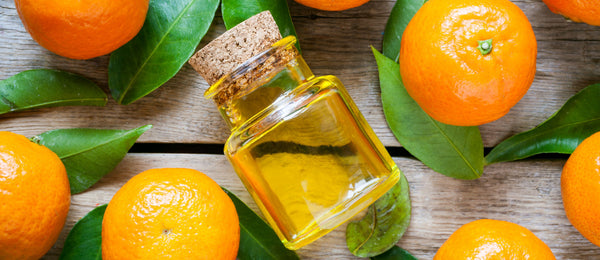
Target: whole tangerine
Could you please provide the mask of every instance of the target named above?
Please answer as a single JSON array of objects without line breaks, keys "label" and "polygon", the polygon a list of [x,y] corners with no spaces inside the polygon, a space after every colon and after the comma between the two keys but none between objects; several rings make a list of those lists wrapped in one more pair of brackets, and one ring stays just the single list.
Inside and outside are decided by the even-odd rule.
[{"label": "whole tangerine", "polygon": [[341,11],[357,7],[362,5],[368,2],[370,0],[346,0],[342,1],[338,0],[295,0],[296,2],[308,7],[326,11]]},{"label": "whole tangerine", "polygon": [[409,94],[429,116],[443,123],[462,126],[476,126],[493,121],[503,116],[525,95],[533,81],[536,69],[537,42],[531,26],[525,14],[514,4],[508,0],[429,0],[417,12],[407,26],[402,36],[399,60],[401,78]]},{"label": "whole tangerine", "polygon": [[499,259],[509,259],[513,260],[526,259],[540,259],[549,260],[556,259],[549,247],[533,233],[526,228],[514,223],[499,220],[485,219],[481,219],[466,224],[455,231],[439,249],[434,257],[434,260],[455,260],[474,259],[484,260]]},{"label": "whole tangerine", "polygon": [[542,0],[548,7],[552,12],[559,14],[573,21],[578,22],[583,22],[591,25],[600,26],[600,5],[597,0]]},{"label": "whole tangerine", "polygon": [[571,223],[584,237],[597,246],[600,246],[600,131],[582,141],[570,156],[562,170],[561,181],[561,191],[564,209],[567,217]]},{"label": "whole tangerine", "polygon": [[49,149],[33,142],[21,135],[0,130],[0,213],[0,259],[39,259],[51,248],[56,241],[66,221],[70,203],[70,186],[65,168],[59,157]]},{"label": "whole tangerine", "polygon": [[109,203],[104,215],[102,227],[102,260],[116,259],[236,259],[240,236],[239,219],[233,202],[217,183],[201,172],[192,169],[176,168],[150,169],[135,176],[119,189]]},{"label": "whole tangerine", "polygon": [[25,27],[35,41],[43,47],[61,56],[74,59],[89,59],[110,53],[131,40],[140,30],[144,22],[148,8],[149,0],[64,0],[60,1],[46,0],[15,0],[16,8]]}]

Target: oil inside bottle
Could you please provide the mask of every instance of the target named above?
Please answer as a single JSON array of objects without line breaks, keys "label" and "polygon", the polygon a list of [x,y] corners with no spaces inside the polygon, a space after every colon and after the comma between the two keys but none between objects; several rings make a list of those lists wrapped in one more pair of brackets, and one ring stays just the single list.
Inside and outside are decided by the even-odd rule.
[{"label": "oil inside bottle", "polygon": [[[231,60],[217,55],[245,42],[254,42],[255,38],[229,41],[221,40],[205,52],[199,52],[194,59],[195,68],[213,83],[204,95],[214,100],[221,114],[233,132],[225,144],[225,153],[240,178],[268,221],[285,245],[291,249],[297,249],[317,239],[343,223],[375,201],[391,188],[399,180],[399,170],[356,106],[340,81],[334,76],[315,77],[294,46],[296,39],[292,35],[276,42],[269,48],[236,66],[234,70],[223,76],[220,70],[213,71],[216,62]],[[229,39],[236,33],[245,34],[254,27],[244,27],[224,38]],[[267,32],[250,35],[273,35]],[[272,26],[276,31],[275,22],[271,20]],[[274,36],[280,36],[277,30]]]},{"label": "oil inside bottle", "polygon": [[333,76],[315,77],[294,46],[296,39],[292,35],[282,39],[275,21],[269,12],[264,11],[239,24],[208,44],[190,58],[190,63],[207,81],[212,86],[205,92],[205,97],[212,99],[233,132],[225,144],[225,153],[240,178],[266,218],[286,247],[297,249],[317,239],[343,223],[375,201],[391,188],[399,179],[399,170],[354,103],[339,80]]},{"label": "oil inside bottle", "polygon": [[[310,71],[296,74],[298,68],[287,68],[270,80],[250,95],[229,103],[229,112],[232,108],[267,107],[248,119],[242,117],[245,123],[234,130],[225,147],[225,152],[238,174],[274,229],[288,248],[295,249],[309,243],[338,226],[372,203],[396,183],[399,177],[399,171],[354,104],[337,78],[330,76],[313,78]],[[298,87],[298,80],[305,82]],[[297,77],[309,74],[309,78]],[[290,91],[290,84],[296,88]]]}]

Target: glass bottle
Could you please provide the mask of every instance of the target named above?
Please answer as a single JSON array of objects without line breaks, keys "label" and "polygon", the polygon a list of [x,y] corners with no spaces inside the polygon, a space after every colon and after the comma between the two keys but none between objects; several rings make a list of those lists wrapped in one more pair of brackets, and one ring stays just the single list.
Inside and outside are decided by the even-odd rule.
[{"label": "glass bottle", "polygon": [[231,130],[231,135],[226,142],[224,151],[231,164],[269,223],[287,248],[297,249],[319,238],[343,223],[375,201],[392,187],[399,179],[399,170],[358,109],[342,84],[335,76],[325,76],[315,77],[294,46],[296,39],[291,35],[272,45],[269,49],[249,59],[230,73],[222,77],[206,91],[205,97],[213,100]]}]

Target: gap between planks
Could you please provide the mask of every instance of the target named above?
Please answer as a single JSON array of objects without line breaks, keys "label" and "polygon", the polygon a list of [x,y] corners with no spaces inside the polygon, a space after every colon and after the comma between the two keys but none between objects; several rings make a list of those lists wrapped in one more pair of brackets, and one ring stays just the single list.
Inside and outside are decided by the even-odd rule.
[{"label": "gap between planks", "polygon": [[[471,181],[455,180],[433,172],[415,159],[394,157],[395,161],[409,179],[412,205],[412,217],[410,226],[398,245],[408,250],[419,259],[431,259],[441,244],[461,225],[480,218],[490,218],[510,221],[524,226],[532,231],[550,247],[558,259],[591,259],[600,257],[600,248],[587,241],[572,227],[564,214],[560,192],[560,174],[565,160],[555,160],[541,159],[495,164],[487,167],[483,176],[479,179]],[[115,170],[87,191],[73,196],[67,223],[56,245],[43,259],[57,259],[68,232],[76,222],[95,207],[109,202],[112,196],[129,178],[142,171],[153,168],[170,167],[183,167],[196,169],[205,173],[222,186],[229,189],[257,212],[257,208],[230,165],[224,155],[194,154],[152,154],[136,153],[127,155]],[[345,246],[345,224],[314,243],[297,251],[302,259],[358,259],[351,254]]]}]

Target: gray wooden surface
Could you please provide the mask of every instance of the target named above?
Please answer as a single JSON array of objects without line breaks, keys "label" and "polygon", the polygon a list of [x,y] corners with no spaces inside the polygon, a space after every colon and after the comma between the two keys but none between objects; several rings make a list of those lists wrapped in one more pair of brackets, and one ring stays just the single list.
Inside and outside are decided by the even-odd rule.
[{"label": "gray wooden surface", "polygon": [[[452,179],[434,172],[416,160],[408,158],[393,158],[407,176],[410,186],[411,201],[413,206],[411,224],[399,244],[420,259],[431,259],[441,244],[461,225],[482,218],[498,219],[517,223],[526,227],[547,243],[558,259],[600,259],[600,249],[583,238],[569,223],[564,214],[560,192],[560,175],[564,160],[541,159],[490,165],[482,178],[472,181],[464,181]],[[76,222],[95,207],[109,202],[113,194],[130,178],[144,170],[163,167],[184,167],[200,170],[237,195],[254,209],[258,211],[250,196],[245,190],[226,159],[220,155],[192,154],[136,154],[129,154],[116,169],[87,191],[72,197],[72,204],[66,226],[54,248],[47,254],[47,259],[55,259],[59,254],[64,240],[68,232]],[[345,246],[345,225],[338,228],[324,237],[297,251],[303,259],[350,259],[355,258]]]},{"label": "gray wooden surface", "polygon": [[[479,218],[494,218],[518,223],[528,228],[548,244],[559,259],[600,259],[600,249],[583,238],[566,220],[562,207],[559,182],[563,159],[540,159],[498,164],[487,167],[482,178],[474,181],[458,181],[433,172],[414,159],[396,157],[396,161],[409,179],[413,204],[413,217],[408,231],[399,243],[420,259],[431,259],[444,240],[461,225]],[[150,95],[128,106],[118,105],[111,99],[106,107],[68,107],[43,109],[0,115],[0,129],[31,136],[52,129],[78,127],[125,129],[153,123],[154,128],[142,136],[138,142],[158,143],[200,144],[198,153],[203,153],[202,144],[222,144],[228,136],[228,131],[212,102],[203,98],[203,92],[209,86],[186,64],[175,77]],[[382,34],[394,0],[372,0],[366,5],[343,12],[325,12],[307,8],[290,1],[290,9],[306,61],[317,75],[333,74],[342,79],[364,116],[387,147],[400,147],[386,124],[381,106],[377,69],[369,45],[381,49]],[[545,120],[571,96],[589,84],[600,82],[600,27],[569,22],[548,10],[541,0],[514,0],[530,19],[538,41],[537,77],[527,95],[503,118],[480,127],[486,148],[492,147],[511,135],[531,128]],[[56,260],[66,235],[75,222],[96,206],[107,202],[120,186],[132,176],[148,168],[165,167],[189,167],[205,172],[219,183],[235,192],[254,208],[255,206],[223,156],[219,154],[136,154],[128,155],[116,170],[86,192],[74,196],[67,224],[59,240],[46,258]],[[21,23],[12,0],[0,0],[0,80],[24,70],[38,68],[54,68],[82,74],[107,89],[107,56],[84,61],[70,60],[48,52],[33,41]],[[305,259],[353,258],[345,246],[343,226],[298,252]],[[201,46],[225,31],[222,20],[217,17]]]}]

